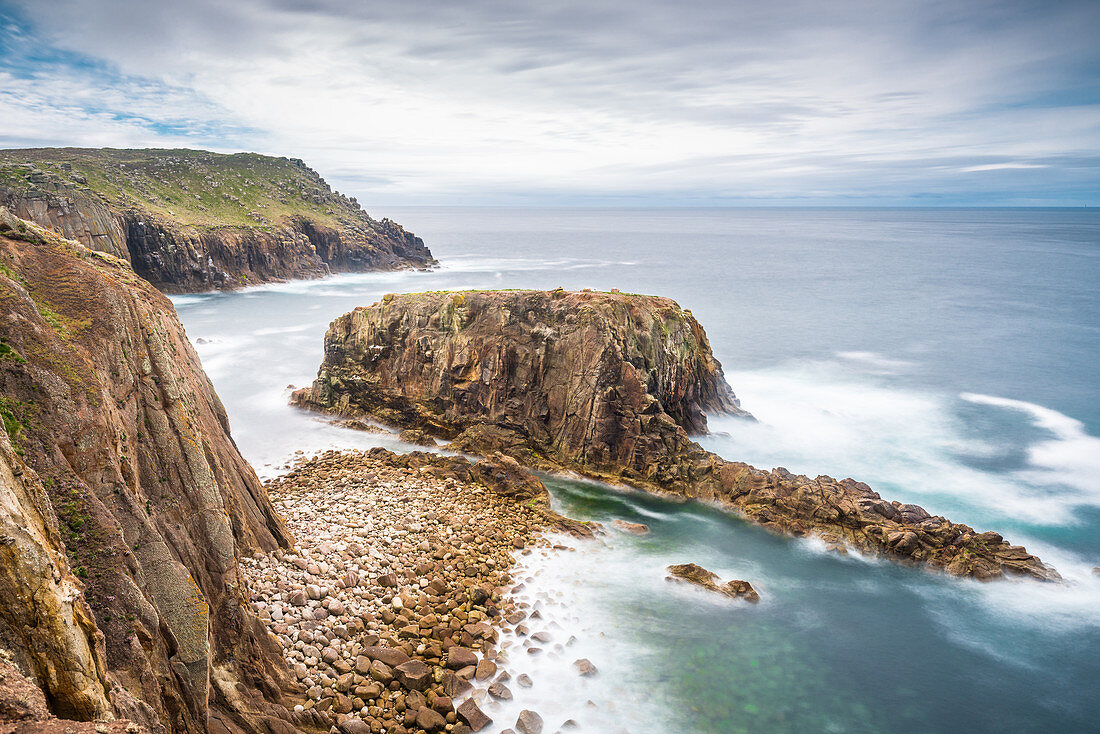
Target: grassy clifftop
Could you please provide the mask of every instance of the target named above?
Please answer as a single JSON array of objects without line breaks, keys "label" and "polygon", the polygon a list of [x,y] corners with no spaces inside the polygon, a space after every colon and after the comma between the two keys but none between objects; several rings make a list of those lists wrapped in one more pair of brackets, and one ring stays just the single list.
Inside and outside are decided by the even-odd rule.
[{"label": "grassy clifftop", "polygon": [[317,223],[334,227],[367,218],[355,200],[333,191],[324,179],[299,159],[266,156],[253,153],[222,154],[190,149],[111,149],[45,148],[0,150],[0,186],[22,193],[38,190],[53,192],[77,192],[94,196],[113,208],[138,208],[183,226],[206,227],[226,226],[267,227],[287,217],[304,216]]}]

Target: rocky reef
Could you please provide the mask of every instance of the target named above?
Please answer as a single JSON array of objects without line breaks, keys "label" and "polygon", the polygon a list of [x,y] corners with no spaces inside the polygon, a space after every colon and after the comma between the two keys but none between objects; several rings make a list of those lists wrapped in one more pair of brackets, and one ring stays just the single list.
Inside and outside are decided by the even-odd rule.
[{"label": "rocky reef", "polygon": [[378,222],[364,212],[356,200],[333,191],[322,178],[299,159],[277,158],[245,153],[228,155],[192,150],[61,149],[0,150],[0,205],[67,238],[130,262],[135,272],[165,292],[179,292],[230,289],[261,282],[324,276],[328,273],[425,267],[435,263],[421,239],[386,218]]},{"label": "rocky reef", "polygon": [[231,438],[226,414],[167,298],[138,276],[125,261],[66,239],[0,209],[0,500],[0,648],[43,692],[53,714],[82,720],[114,716],[130,719],[154,732],[286,732],[318,722],[291,714],[296,688],[276,645],[248,607],[240,589],[237,561],[243,556],[289,546],[293,540]]},{"label": "rocky reef", "polygon": [[688,434],[705,432],[707,411],[744,414],[723,376],[703,330],[691,314],[669,299],[616,293],[501,291],[387,295],[381,302],[338,317],[326,333],[324,361],[312,386],[294,394],[297,404],[345,416],[369,415],[381,421],[450,439],[452,449],[479,454],[502,452],[533,468],[570,470],[608,481],[723,503],[764,526],[797,535],[817,534],[838,551],[850,547],[941,568],[954,575],[991,579],[1013,574],[1056,580],[1059,574],[1021,547],[1008,544],[1001,536],[931,515],[919,506],[887,501],[861,481],[794,475],[781,468],[768,472],[704,451]]}]

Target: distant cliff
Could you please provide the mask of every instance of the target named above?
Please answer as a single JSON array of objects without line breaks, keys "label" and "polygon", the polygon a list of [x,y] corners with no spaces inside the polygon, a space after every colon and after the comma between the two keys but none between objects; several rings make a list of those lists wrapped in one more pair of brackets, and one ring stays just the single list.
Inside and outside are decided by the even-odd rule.
[{"label": "distant cliff", "polygon": [[798,535],[814,533],[839,548],[847,545],[945,569],[952,574],[988,579],[1012,572],[1049,580],[1060,576],[1023,548],[1010,545],[995,533],[980,533],[911,505],[886,501],[864,483],[821,476],[813,479],[779,469],[764,471],[711,454],[688,437],[706,431],[706,412],[742,413],[713,356],[705,332],[692,315],[667,298],[612,293],[557,291],[468,291],[395,295],[337,318],[326,333],[324,361],[312,386],[294,394],[299,405],[347,415],[366,413],[386,422],[420,429],[451,439],[451,449],[481,454],[501,451],[534,468],[563,468],[615,482],[727,504],[761,524]]},{"label": "distant cliff", "polygon": [[0,206],[93,249],[127,260],[137,273],[165,292],[178,292],[229,289],[275,280],[320,277],[330,273],[427,267],[435,262],[422,240],[388,219],[374,220],[352,199],[338,193],[300,160],[243,153],[228,155],[192,150],[55,149],[0,150]]},{"label": "distant cliff", "polygon": [[290,545],[292,539],[230,437],[226,414],[167,298],[115,257],[57,237],[0,209],[0,548],[0,643],[18,667],[42,688],[54,713],[82,720],[112,712],[160,731],[286,732],[312,722],[288,711],[296,699],[279,650],[245,604],[236,567],[239,556]]}]

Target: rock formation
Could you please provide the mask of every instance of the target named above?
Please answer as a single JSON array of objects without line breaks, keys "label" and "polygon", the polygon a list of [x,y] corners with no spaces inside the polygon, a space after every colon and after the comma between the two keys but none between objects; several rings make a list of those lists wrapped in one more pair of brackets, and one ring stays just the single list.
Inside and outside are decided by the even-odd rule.
[{"label": "rock formation", "polygon": [[742,599],[754,603],[759,602],[760,598],[749,582],[742,580],[732,580],[724,584],[719,584],[719,577],[712,572],[694,563],[668,565],[667,569],[669,573],[668,580],[684,581],[735,599]]},{"label": "rock formation", "polygon": [[794,475],[781,468],[770,472],[722,459],[691,441],[688,434],[706,431],[706,411],[744,414],[724,379],[700,324],[673,301],[658,297],[557,290],[552,292],[514,291],[389,295],[371,307],[358,309],[333,321],[326,335],[324,360],[313,386],[294,393],[297,404],[347,416],[367,414],[379,420],[451,439],[451,449],[481,454],[499,451],[535,468],[572,470],[600,479],[727,504],[760,524],[797,535],[817,533],[828,542],[944,568],[952,574],[988,579],[1012,573],[1053,580],[1059,575],[1021,547],[1010,545],[995,533],[977,533],[970,527],[933,516],[918,506],[885,501],[863,482]]},{"label": "rock formation", "polygon": [[318,277],[334,272],[382,270],[427,266],[435,262],[421,240],[388,219],[376,221],[360,209],[357,201],[332,191],[328,184],[300,160],[247,154],[224,155],[190,150],[65,149],[0,150],[0,205],[63,236],[130,262],[135,271],[165,292],[180,292],[235,288],[264,281]]},{"label": "rock formation", "polygon": [[154,731],[203,732],[209,727],[217,731],[282,732],[291,730],[287,692],[294,690],[277,647],[245,605],[238,587],[238,557],[291,544],[290,536],[231,439],[226,415],[168,300],[118,258],[64,239],[0,210],[0,460],[0,643],[20,669],[41,687],[54,713],[83,720],[110,714],[132,719]]}]

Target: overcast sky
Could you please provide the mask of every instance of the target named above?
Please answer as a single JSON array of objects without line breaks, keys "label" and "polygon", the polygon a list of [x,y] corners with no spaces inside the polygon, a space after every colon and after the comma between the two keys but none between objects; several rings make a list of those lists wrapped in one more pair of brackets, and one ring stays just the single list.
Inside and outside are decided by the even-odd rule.
[{"label": "overcast sky", "polygon": [[374,204],[551,204],[1100,205],[1100,1],[878,0],[628,0],[469,0],[0,0],[0,147],[60,146],[179,147],[253,151],[304,158],[338,189]]}]

